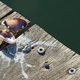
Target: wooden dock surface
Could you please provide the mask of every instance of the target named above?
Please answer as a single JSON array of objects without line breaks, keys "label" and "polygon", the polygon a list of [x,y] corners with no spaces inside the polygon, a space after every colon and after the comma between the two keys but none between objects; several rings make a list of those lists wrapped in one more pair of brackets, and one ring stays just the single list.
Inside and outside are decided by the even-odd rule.
[{"label": "wooden dock surface", "polygon": [[[9,50],[4,49],[1,51],[0,52],[0,80],[80,80],[80,56],[70,49],[68,48],[53,37],[46,32],[36,24],[35,24],[27,31],[18,37],[16,40],[16,45],[15,45],[12,45],[12,48],[11,47],[6,48]],[[0,2],[0,22],[1,22],[7,18],[12,17],[19,17],[24,18],[30,25],[30,21],[26,19],[18,13],[17,12],[12,10],[11,8],[4,4],[5,3]],[[15,58],[8,55],[6,55],[9,51],[17,45],[18,46],[17,48],[19,48],[21,43],[24,43],[25,41],[25,44],[30,43],[32,47],[33,46],[30,52],[25,54],[25,53],[21,52],[23,51],[18,52],[18,50],[16,51],[17,57]],[[43,47],[45,49],[45,53],[44,55],[40,55],[37,51],[37,50],[39,47]],[[72,74],[72,72],[70,75],[69,71],[72,67],[73,68],[76,70],[75,73]],[[50,66],[49,67],[48,69],[45,68],[46,64]],[[0,38],[0,42],[2,41]],[[14,52],[15,49],[12,51]]]}]

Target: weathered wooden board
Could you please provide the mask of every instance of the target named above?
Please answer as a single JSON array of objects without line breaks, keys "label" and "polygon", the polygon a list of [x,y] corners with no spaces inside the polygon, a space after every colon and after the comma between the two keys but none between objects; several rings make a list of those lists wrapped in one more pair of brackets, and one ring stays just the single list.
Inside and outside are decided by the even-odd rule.
[{"label": "weathered wooden board", "polygon": [[[57,40],[50,35],[37,25],[35,24],[28,30],[30,31],[26,31],[16,39],[16,44],[9,46],[8,46],[0,52],[0,80],[80,80],[80,56],[70,49],[68,48]],[[27,45],[27,43],[31,44],[33,47],[29,53],[25,52],[22,51],[22,48],[19,52],[19,46],[20,48],[21,44]],[[18,13],[13,11],[11,14],[7,15],[6,14],[1,17],[4,17],[0,20],[2,21],[7,18],[10,17],[20,17],[25,18],[18,14]],[[43,47],[45,49],[45,53],[44,55],[40,55],[37,51],[37,50],[39,47]],[[68,71],[70,68],[74,68],[76,69],[76,73],[71,75],[71,74],[68,73]],[[44,65],[46,65],[44,64],[48,63],[50,67],[49,69],[46,69]],[[16,56],[14,57],[11,56],[7,53],[16,53]],[[3,10],[5,14],[8,11],[4,10]],[[1,6],[3,3],[0,2]],[[30,24],[30,21],[29,22]]]},{"label": "weathered wooden board", "polygon": [[4,3],[0,2],[0,19],[1,19],[12,12],[12,9],[6,5]]}]

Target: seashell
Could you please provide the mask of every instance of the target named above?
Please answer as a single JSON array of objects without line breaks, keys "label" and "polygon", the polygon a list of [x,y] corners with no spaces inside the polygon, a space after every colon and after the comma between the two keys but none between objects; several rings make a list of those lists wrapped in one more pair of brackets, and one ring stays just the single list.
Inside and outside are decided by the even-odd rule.
[{"label": "seashell", "polygon": [[12,18],[8,18],[3,21],[2,20],[2,25],[4,25],[11,31],[18,31],[25,28],[27,26],[27,22],[25,20],[18,17],[14,17]]},{"label": "seashell", "polygon": [[14,35],[12,33],[5,30],[1,30],[0,32],[0,36],[6,43],[13,44],[16,42],[15,39]]}]

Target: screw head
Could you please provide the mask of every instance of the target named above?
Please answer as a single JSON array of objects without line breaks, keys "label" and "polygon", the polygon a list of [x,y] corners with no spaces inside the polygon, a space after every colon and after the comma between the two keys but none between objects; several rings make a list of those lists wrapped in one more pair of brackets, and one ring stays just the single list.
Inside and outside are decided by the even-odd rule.
[{"label": "screw head", "polygon": [[70,73],[68,74],[75,74],[76,73],[76,69],[74,68],[70,68],[68,72]]},{"label": "screw head", "polygon": [[49,64],[47,62],[45,65],[46,70],[47,69],[49,69]]}]

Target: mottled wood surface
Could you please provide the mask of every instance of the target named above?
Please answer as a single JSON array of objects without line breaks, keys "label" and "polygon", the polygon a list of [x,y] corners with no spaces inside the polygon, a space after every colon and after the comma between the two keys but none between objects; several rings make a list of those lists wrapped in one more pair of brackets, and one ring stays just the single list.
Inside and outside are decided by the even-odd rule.
[{"label": "mottled wood surface", "polygon": [[[31,51],[26,55],[25,56],[25,61],[30,64],[33,65],[34,65],[36,66],[32,68],[28,67],[24,67],[26,74],[27,72],[28,78],[27,80],[80,80],[80,56],[70,49],[68,48],[57,40],[50,35],[37,25],[36,24],[34,25],[30,28],[29,27],[29,31],[26,31],[24,35],[27,38],[35,42],[38,42],[38,45],[34,46],[33,50],[32,48]],[[19,63],[14,63],[14,60],[11,60],[10,66],[6,69],[5,66],[6,68],[6,62],[4,63],[4,67],[2,65],[2,63],[3,59],[1,57],[0,60],[0,70],[2,66],[3,70],[0,71],[1,72],[0,75],[0,80],[26,80],[21,73],[21,68]],[[0,21],[2,21],[7,18],[10,17],[20,17],[25,18],[22,16],[18,13],[14,11],[11,11],[13,10],[1,2],[0,3],[0,19],[1,19]],[[45,55],[39,55],[37,51],[38,48],[42,46],[44,49],[45,47]],[[73,67],[77,70],[75,74],[72,75],[68,73],[68,70]],[[44,65],[47,61],[50,67],[47,71],[47,69],[45,69]],[[6,73],[6,74],[5,78],[3,78],[4,73]],[[30,22],[30,21],[26,19],[29,24]],[[0,43],[2,40],[3,39],[0,39]],[[2,54],[1,52],[0,54]],[[25,66],[25,63],[24,64]]]}]

